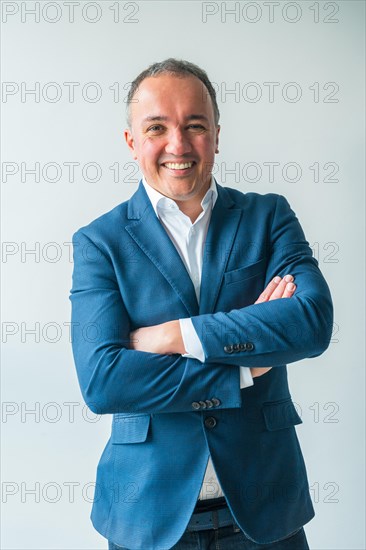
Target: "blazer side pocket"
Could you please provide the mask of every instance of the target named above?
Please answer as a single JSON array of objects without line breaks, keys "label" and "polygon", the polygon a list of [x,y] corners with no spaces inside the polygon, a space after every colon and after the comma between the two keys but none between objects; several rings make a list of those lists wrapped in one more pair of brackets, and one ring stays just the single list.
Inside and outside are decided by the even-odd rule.
[{"label": "blazer side pocket", "polygon": [[284,429],[302,423],[302,421],[293,403],[291,398],[290,398],[276,402],[271,402],[263,404],[262,411],[266,427],[268,431],[272,431]]},{"label": "blazer side pocket", "polygon": [[140,443],[146,441],[150,423],[151,414],[145,414],[139,415],[118,416],[113,419],[111,440],[112,444],[119,444]]},{"label": "blazer side pocket", "polygon": [[225,283],[230,284],[248,279],[249,278],[256,276],[264,272],[266,267],[266,262],[265,258],[264,258],[252,264],[244,266],[240,268],[226,272],[224,275]]}]

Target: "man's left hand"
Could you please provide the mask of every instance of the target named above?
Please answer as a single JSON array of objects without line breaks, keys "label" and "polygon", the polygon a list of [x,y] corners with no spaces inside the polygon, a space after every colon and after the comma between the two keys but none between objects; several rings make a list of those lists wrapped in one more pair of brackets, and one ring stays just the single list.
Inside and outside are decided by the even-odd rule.
[{"label": "man's left hand", "polygon": [[130,348],[135,350],[161,354],[186,354],[181,333],[179,320],[174,320],[149,327],[143,327],[130,333]]}]

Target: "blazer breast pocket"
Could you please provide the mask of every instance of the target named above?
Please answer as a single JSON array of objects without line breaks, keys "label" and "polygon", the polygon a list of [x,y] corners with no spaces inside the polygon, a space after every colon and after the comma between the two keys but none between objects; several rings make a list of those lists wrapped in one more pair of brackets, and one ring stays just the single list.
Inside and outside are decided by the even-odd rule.
[{"label": "blazer breast pocket", "polygon": [[224,274],[224,281],[226,285],[229,285],[237,282],[241,282],[245,280],[259,275],[265,272],[266,268],[266,262],[265,258],[264,258],[254,263],[238,268],[234,270],[229,271]]},{"label": "blazer breast pocket", "polygon": [[141,443],[147,440],[150,423],[151,414],[139,414],[133,415],[127,414],[129,415],[115,415],[113,419],[111,440],[112,444],[122,444]]}]

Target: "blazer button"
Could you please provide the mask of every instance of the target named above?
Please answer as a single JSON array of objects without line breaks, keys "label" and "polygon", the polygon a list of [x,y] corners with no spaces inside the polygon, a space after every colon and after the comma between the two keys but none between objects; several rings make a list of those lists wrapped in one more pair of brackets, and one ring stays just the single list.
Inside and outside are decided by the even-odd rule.
[{"label": "blazer button", "polygon": [[229,354],[233,353],[233,347],[232,345],[228,345],[224,347],[224,352],[228,353]]},{"label": "blazer button", "polygon": [[191,404],[193,409],[197,410],[201,408],[199,403],[197,402],[192,402],[192,404]]},{"label": "blazer button", "polygon": [[239,350],[239,345],[237,344],[235,344],[231,347],[233,347],[233,351],[236,352],[240,351]]},{"label": "blazer button", "polygon": [[250,342],[247,342],[246,345],[246,350],[248,351],[252,351],[254,348],[254,344]]},{"label": "blazer button", "polygon": [[242,351],[246,351],[246,344],[242,343],[240,343],[239,346],[239,350]]},{"label": "blazer button", "polygon": [[211,398],[211,400],[214,406],[216,407],[220,405],[221,405],[221,401],[217,398]]},{"label": "blazer button", "polygon": [[216,419],[213,417],[207,417],[204,422],[205,426],[209,429],[211,429],[215,427],[217,423]]},{"label": "blazer button", "polygon": [[207,408],[207,406],[206,402],[202,401],[199,401],[200,408],[203,409]]},{"label": "blazer button", "polygon": [[205,400],[205,402],[207,406],[207,408],[212,408],[214,405],[212,401],[213,400]]}]

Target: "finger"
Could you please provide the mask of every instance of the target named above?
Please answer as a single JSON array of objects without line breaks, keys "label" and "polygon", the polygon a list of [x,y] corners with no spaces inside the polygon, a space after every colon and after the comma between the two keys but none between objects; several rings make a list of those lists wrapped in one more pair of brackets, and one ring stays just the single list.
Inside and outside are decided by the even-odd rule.
[{"label": "finger", "polygon": [[129,344],[130,349],[134,349],[137,350],[139,345],[140,340],[139,331],[141,329],[137,329],[137,330],[130,332],[129,337],[130,337]]},{"label": "finger", "polygon": [[267,285],[267,286],[257,299],[255,303],[256,304],[265,302],[269,300],[272,294],[278,286],[281,281],[281,277],[277,276]]},{"label": "finger", "polygon": [[294,283],[290,282],[291,283],[287,283],[283,294],[282,297],[283,298],[288,298],[292,297],[296,289],[296,285]]},{"label": "finger", "polygon": [[273,292],[269,299],[269,300],[273,300],[277,299],[282,298],[286,288],[287,283],[292,282],[293,282],[293,276],[291,275],[286,275],[281,281]]},{"label": "finger", "polygon": [[261,368],[257,367],[254,367],[250,369],[251,371],[252,378],[255,378],[261,376],[269,371],[273,367],[265,367]]}]

